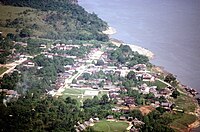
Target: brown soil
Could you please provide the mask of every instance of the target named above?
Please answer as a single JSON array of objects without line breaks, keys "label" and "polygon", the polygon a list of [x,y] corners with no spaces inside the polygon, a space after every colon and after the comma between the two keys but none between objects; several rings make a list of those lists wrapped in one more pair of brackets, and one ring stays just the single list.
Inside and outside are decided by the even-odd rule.
[{"label": "brown soil", "polygon": [[146,115],[154,110],[155,110],[155,108],[151,106],[142,106],[138,109],[143,113],[141,114]]}]

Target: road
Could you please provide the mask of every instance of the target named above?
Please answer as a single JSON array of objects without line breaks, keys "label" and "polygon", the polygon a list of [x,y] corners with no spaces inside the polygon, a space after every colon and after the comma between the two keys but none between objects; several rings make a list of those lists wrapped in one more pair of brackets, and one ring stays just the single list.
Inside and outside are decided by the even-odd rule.
[{"label": "road", "polygon": [[[84,70],[85,72],[90,64],[86,64],[81,66],[76,69],[77,73],[71,77],[66,79],[65,81],[65,85],[63,87],[59,88],[55,94],[55,96],[59,96],[62,95],[62,92],[66,91],[64,90],[71,87],[69,86],[72,82],[75,78],[76,79],[84,73]],[[101,55],[105,52],[103,52],[99,50],[100,51],[97,51],[93,54],[89,60],[89,62],[94,62],[92,61],[96,60],[100,59]]]},{"label": "road", "polygon": [[25,58],[18,60],[15,61],[9,64],[1,65],[8,68],[9,69],[5,71],[5,72],[0,75],[0,77],[3,77],[4,74],[7,74],[11,72],[15,69],[16,66],[21,64],[28,59],[27,58],[26,56]]}]

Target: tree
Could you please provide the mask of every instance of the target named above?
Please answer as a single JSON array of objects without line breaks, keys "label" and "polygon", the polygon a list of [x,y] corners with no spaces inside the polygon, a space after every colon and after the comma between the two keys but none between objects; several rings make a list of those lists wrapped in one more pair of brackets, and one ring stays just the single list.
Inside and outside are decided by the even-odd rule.
[{"label": "tree", "polygon": [[176,99],[180,94],[180,93],[176,88],[172,93],[172,95],[171,96]]},{"label": "tree", "polygon": [[136,75],[134,71],[130,71],[127,76],[128,79],[131,80],[136,80]]},{"label": "tree", "polygon": [[14,40],[15,36],[13,33],[8,33],[6,37],[9,39]]},{"label": "tree", "polygon": [[176,76],[175,78],[173,74],[169,74],[165,77],[164,81],[170,83],[174,82],[176,80]]},{"label": "tree", "polygon": [[140,110],[136,109],[137,110],[133,110],[129,113],[129,117],[130,116],[134,118],[137,118],[139,120],[143,120],[143,116]]},{"label": "tree", "polygon": [[30,37],[31,35],[31,31],[29,29],[25,28],[23,28],[20,32],[19,36],[23,38],[26,37]]},{"label": "tree", "polygon": [[101,104],[105,104],[109,102],[109,98],[105,93],[101,98]]},{"label": "tree", "polygon": [[91,77],[89,73],[85,73],[84,72],[83,77],[85,80],[89,80],[90,78]]},{"label": "tree", "polygon": [[104,65],[104,61],[102,60],[97,60],[97,64],[95,65],[99,66]]},{"label": "tree", "polygon": [[104,86],[104,81],[102,81],[97,85],[101,88],[105,87]]}]

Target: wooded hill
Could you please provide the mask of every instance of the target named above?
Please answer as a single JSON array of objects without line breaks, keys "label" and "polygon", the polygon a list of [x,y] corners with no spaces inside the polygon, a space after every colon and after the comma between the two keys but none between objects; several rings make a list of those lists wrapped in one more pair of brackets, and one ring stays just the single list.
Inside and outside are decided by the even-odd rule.
[{"label": "wooded hill", "polygon": [[27,31],[25,35],[19,37],[29,37],[31,36],[52,39],[81,40],[91,40],[93,39],[101,41],[108,41],[108,37],[101,32],[107,28],[107,23],[101,20],[96,14],[92,13],[92,14],[85,11],[82,7],[77,4],[77,0],[19,0],[0,0],[1,3],[0,8],[0,12],[2,12],[2,17],[0,17],[0,31],[2,32],[18,34],[22,29]]}]

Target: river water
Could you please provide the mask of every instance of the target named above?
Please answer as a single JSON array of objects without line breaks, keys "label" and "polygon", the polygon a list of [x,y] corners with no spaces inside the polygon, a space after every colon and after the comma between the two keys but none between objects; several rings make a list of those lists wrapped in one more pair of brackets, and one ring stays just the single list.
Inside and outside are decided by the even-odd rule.
[{"label": "river water", "polygon": [[107,22],[110,26],[115,28],[117,32],[113,37],[121,40],[127,43],[132,43],[141,46],[150,50],[156,55],[155,59],[150,62],[156,65],[165,67],[165,71],[166,70],[176,75],[179,80],[184,84],[194,88],[200,92],[200,26],[200,0],[79,0],[79,4],[84,7],[87,11],[91,12],[95,12],[98,16]]}]

